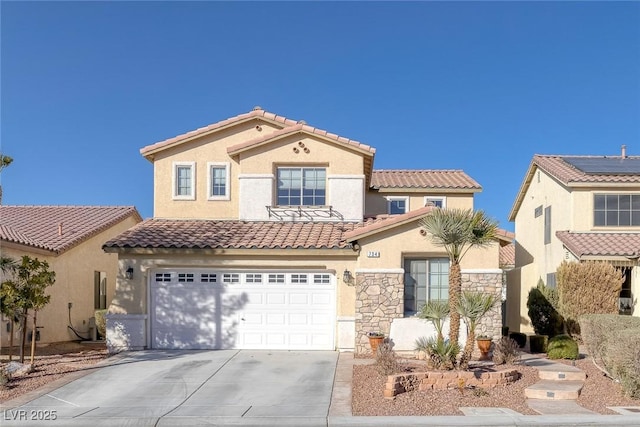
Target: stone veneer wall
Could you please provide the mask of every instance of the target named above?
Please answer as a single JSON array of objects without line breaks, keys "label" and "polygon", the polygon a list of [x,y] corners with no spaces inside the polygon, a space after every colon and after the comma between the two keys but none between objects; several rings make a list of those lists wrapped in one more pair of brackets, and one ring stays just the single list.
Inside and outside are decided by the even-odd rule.
[{"label": "stone veneer wall", "polygon": [[[502,270],[462,270],[462,289],[488,293],[493,294],[498,298],[500,302],[493,307],[481,320],[475,331],[476,335],[486,335],[492,337],[494,341],[500,339],[501,335],[502,319],[502,306],[501,302],[503,274]],[[463,319],[460,327],[465,327]]]},{"label": "stone veneer wall", "polygon": [[[364,272],[356,272],[356,308],[355,323],[356,331],[355,354],[369,354],[370,350],[367,333],[379,331],[389,335],[392,319],[404,317],[404,274],[402,269],[395,270]],[[502,287],[503,275],[501,270],[462,270],[462,290],[471,290],[495,294],[500,299]],[[501,339],[502,311],[501,304],[497,304],[481,321],[476,330],[476,335],[490,335],[494,340]],[[463,320],[461,327],[465,327]],[[480,353],[476,350],[476,357]]]},{"label": "stone veneer wall", "polygon": [[402,270],[393,270],[391,271],[367,272],[356,272],[356,308],[355,323],[356,331],[355,354],[370,354],[370,349],[367,334],[369,332],[382,332],[388,336],[392,319],[404,316],[404,274]]}]

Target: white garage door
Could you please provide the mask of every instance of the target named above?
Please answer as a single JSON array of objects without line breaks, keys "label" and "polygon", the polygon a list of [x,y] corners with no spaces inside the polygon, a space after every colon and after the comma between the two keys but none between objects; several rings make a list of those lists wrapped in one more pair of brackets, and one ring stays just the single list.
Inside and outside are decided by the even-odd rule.
[{"label": "white garage door", "polygon": [[150,277],[151,347],[163,349],[305,349],[334,350],[335,318],[335,276],[327,272],[309,271],[252,271],[186,270],[154,270]]}]

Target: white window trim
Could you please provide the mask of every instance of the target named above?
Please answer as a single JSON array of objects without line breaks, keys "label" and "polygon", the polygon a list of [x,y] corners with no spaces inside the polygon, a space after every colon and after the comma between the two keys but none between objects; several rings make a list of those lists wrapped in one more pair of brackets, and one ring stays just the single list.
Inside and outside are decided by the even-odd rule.
[{"label": "white window trim", "polygon": [[428,202],[438,200],[442,201],[442,207],[443,209],[446,208],[446,196],[425,196],[424,199],[424,206],[426,206]]},{"label": "white window trim", "polygon": [[[208,200],[230,200],[230,162],[207,162],[207,176],[208,174],[207,183],[207,190]],[[225,196],[220,196],[212,195],[212,174],[211,172],[213,167],[225,167],[225,180],[226,184],[225,189]]]},{"label": "white window trim", "polygon": [[392,201],[404,201],[405,203],[405,213],[409,212],[409,197],[388,196],[384,198],[387,200],[387,214],[391,214],[390,211],[390,206]]},{"label": "white window trim", "polygon": [[[196,162],[173,162],[172,167],[172,196],[173,200],[195,200],[196,176]],[[191,194],[187,195],[177,195],[177,171],[178,167],[191,167],[191,175],[192,179],[191,188]]]}]

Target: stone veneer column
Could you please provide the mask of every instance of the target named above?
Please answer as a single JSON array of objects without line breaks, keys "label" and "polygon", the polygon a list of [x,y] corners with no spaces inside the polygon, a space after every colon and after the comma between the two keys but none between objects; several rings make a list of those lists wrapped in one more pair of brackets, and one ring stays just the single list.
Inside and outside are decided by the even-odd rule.
[{"label": "stone veneer column", "polygon": [[404,312],[404,270],[400,269],[362,271],[356,271],[356,306],[355,323],[356,331],[355,354],[368,354],[370,350],[367,333],[379,331],[388,336],[392,319],[402,317]]},{"label": "stone veneer column", "polygon": [[[501,301],[493,307],[481,320],[476,329],[476,336],[481,335],[486,335],[491,337],[495,340],[500,339],[501,335],[502,319],[502,307],[501,300],[502,292],[503,270],[462,270],[462,289],[493,294]],[[464,328],[464,320],[460,326]]]}]

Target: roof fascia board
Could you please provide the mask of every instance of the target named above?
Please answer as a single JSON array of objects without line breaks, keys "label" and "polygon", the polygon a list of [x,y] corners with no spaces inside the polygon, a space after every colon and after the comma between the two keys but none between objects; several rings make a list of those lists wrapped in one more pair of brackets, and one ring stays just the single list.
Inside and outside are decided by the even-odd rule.
[{"label": "roof fascia board", "polygon": [[33,253],[35,254],[51,256],[57,256],[61,253],[55,251],[42,248],[26,244],[22,244],[14,242],[4,240],[0,240],[1,244],[0,246],[4,248]]},{"label": "roof fascia board", "polygon": [[369,189],[377,191],[381,194],[386,193],[433,193],[433,195],[450,194],[481,193],[483,188],[458,188],[436,187],[372,187]]},{"label": "roof fascia board", "polygon": [[515,218],[518,212],[527,191],[532,181],[535,174],[536,169],[539,167],[532,161],[529,166],[519,190],[516,196],[516,199],[509,214],[508,220],[511,222],[515,221]]},{"label": "roof fascia board", "polygon": [[135,248],[103,247],[103,251],[109,253],[141,255],[193,255],[242,256],[263,257],[284,256],[295,257],[299,256],[303,257],[310,256],[337,257],[357,257],[358,252],[350,248],[340,249],[305,249],[301,248],[289,249],[226,249],[222,248],[212,249],[182,248]]},{"label": "roof fascia board", "polygon": [[571,182],[567,184],[567,187],[574,188],[587,189],[591,187],[595,189],[610,188],[614,191],[620,188],[633,188],[637,190],[640,185],[640,183],[625,182],[621,183],[603,182]]}]

